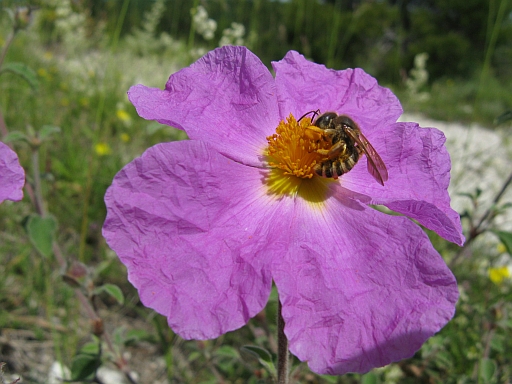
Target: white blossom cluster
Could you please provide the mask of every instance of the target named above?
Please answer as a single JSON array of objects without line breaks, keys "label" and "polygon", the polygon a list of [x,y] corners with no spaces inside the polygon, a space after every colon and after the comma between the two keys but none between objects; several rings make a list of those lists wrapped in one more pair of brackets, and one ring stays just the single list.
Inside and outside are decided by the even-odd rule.
[{"label": "white blossom cluster", "polygon": [[154,36],[158,25],[166,8],[165,5],[165,0],[157,0],[152,6],[149,11],[144,13],[142,27],[143,30],[152,36]]},{"label": "white blossom cluster", "polygon": [[223,31],[223,36],[219,42],[219,46],[232,45],[244,45],[244,41],[245,29],[244,25],[234,22],[231,24],[231,28],[228,28]]},{"label": "white blossom cluster", "polygon": [[196,8],[191,9],[192,20],[195,30],[198,34],[202,35],[205,40],[211,40],[214,36],[214,34],[217,28],[217,23],[215,20],[208,18],[208,14],[206,10],[203,6],[199,6]]},{"label": "white blossom cluster", "polygon": [[143,14],[142,28],[136,28],[131,35],[126,36],[125,41],[129,49],[142,56],[145,56],[153,54],[160,54],[163,52],[175,51],[179,49],[180,43],[172,38],[169,34],[165,32],[157,33],[157,28],[166,10],[165,0],[156,0],[148,11]]},{"label": "white blossom cluster", "polygon": [[422,102],[428,100],[430,96],[428,92],[420,92],[420,89],[427,85],[429,75],[426,69],[426,63],[429,57],[428,53],[420,53],[415,56],[414,63],[414,68],[410,72],[410,77],[406,80],[405,84],[408,91],[409,95],[417,101]]},{"label": "white blossom cluster", "polygon": [[[43,3],[46,7],[55,9],[55,35],[60,38],[68,50],[75,52],[87,47],[86,26],[87,17],[84,13],[76,12],[72,7],[71,0],[44,0]],[[36,16],[36,24],[43,22]]]}]

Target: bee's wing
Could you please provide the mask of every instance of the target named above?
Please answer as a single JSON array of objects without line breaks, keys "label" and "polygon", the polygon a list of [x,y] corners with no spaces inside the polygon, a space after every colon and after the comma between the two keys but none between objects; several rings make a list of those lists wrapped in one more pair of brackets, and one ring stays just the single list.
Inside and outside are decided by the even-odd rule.
[{"label": "bee's wing", "polygon": [[362,133],[357,134],[353,129],[347,127],[346,131],[349,136],[353,138],[367,156],[367,167],[368,171],[380,184],[384,186],[384,182],[388,181],[388,172],[386,167],[383,161],[374,148]]}]

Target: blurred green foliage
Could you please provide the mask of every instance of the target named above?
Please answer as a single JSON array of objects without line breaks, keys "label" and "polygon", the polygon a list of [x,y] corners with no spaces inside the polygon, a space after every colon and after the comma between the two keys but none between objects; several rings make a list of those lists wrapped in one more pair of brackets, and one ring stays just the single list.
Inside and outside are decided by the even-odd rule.
[{"label": "blurred green foliage", "polygon": [[[139,41],[138,47],[133,44],[126,47],[142,57],[150,53],[157,55],[168,50],[170,41],[181,42],[182,48],[189,51],[189,55],[170,55],[182,58],[182,66],[190,63],[207,51],[218,46],[223,34],[235,21],[245,28],[243,42],[269,66],[272,60],[280,60],[289,49],[297,50],[313,61],[325,64],[331,68],[361,67],[397,92],[408,110],[419,110],[441,119],[476,120],[487,126],[499,115],[512,108],[512,2],[507,0],[322,0],[168,0],[163,2],[163,10],[148,21],[147,15],[158,0],[83,0],[71,2],[73,10],[86,17],[83,45],[91,47],[104,44],[106,36],[112,36],[118,27],[118,17],[124,5],[128,7],[124,21],[120,26],[121,37]],[[417,98],[401,92],[414,66],[414,58],[423,52],[428,54],[425,70],[429,73],[425,91],[433,91],[429,101],[418,103]],[[42,38],[50,46],[68,38],[56,27],[58,18],[55,3],[49,0],[37,0],[43,13],[39,27]],[[202,6],[217,26],[212,39],[206,39],[195,32],[190,11],[198,6]],[[140,39],[145,33],[147,37],[161,36],[160,40]],[[438,107],[448,102],[452,109]],[[8,2],[23,2],[19,0],[4,0]]]},{"label": "blurred green foliage", "polygon": [[[444,76],[469,76],[482,65],[499,8],[503,0],[368,0],[333,0],[329,1],[307,0],[273,1],[269,0],[169,0],[158,28],[176,38],[186,39],[191,27],[190,9],[199,4],[205,7],[210,17],[217,21],[218,25],[215,38],[207,48],[213,48],[225,29],[234,21],[243,24],[248,32],[254,36],[250,47],[265,63],[282,58],[288,50],[293,49],[301,52],[314,61],[336,68],[362,66],[373,75],[387,82],[399,82],[400,70],[410,70],[415,55],[426,51],[431,56],[427,67],[432,81]],[[512,22],[508,16],[501,23],[492,67],[498,76],[509,76],[512,66]],[[80,2],[80,6],[88,9],[93,19],[107,21],[107,31],[112,32],[123,1],[88,0]],[[151,6],[153,1],[131,0],[122,33],[128,33],[141,24],[142,16]],[[512,3],[505,5],[505,14],[509,16],[512,8]]]}]

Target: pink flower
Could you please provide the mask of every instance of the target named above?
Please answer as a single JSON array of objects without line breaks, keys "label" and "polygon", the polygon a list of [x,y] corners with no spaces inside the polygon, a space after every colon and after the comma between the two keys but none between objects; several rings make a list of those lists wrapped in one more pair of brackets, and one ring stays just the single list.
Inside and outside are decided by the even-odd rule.
[{"label": "pink flower", "polygon": [[[167,317],[169,326],[185,339],[209,339],[238,328],[264,308],[274,281],[279,293],[290,351],[316,372],[326,374],[366,371],[413,355],[425,341],[452,319],[458,295],[456,280],[421,228],[408,218],[379,212],[368,205],[382,205],[413,219],[447,239],[460,245],[464,241],[458,214],[451,209],[448,193],[450,162],[443,134],[435,128],[423,129],[414,123],[395,123],[402,111],[398,98],[360,69],[332,70],[308,61],[297,52],[289,52],[282,61],[274,62],[275,78],[254,54],[243,47],[228,46],[214,50],[189,67],[171,75],[164,90],[136,85],[127,94],[141,117],[185,130],[191,140],[158,144],[123,168],[116,176],[105,197],[108,212],[103,231],[108,243],[128,268],[129,280],[139,291],[142,303]],[[336,181],[313,175],[296,176],[311,169],[310,151],[298,148],[303,139],[295,119],[316,109],[350,115],[382,158],[390,176],[383,187],[367,171],[366,156]],[[303,118],[301,124],[307,126],[310,118]]]},{"label": "pink flower", "polygon": [[1,142],[0,143],[0,203],[6,200],[18,201],[22,199],[23,195],[22,189],[25,182],[25,175],[23,169],[19,163],[18,158],[15,152],[11,150],[8,146]]}]

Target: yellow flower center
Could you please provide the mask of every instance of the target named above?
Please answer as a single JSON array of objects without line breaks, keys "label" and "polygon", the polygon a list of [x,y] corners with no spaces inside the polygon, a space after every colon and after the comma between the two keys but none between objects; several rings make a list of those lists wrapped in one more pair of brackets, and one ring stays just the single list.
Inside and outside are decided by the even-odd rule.
[{"label": "yellow flower center", "polygon": [[309,201],[318,202],[325,200],[328,184],[335,181],[317,176],[314,170],[315,165],[324,161],[326,157],[317,153],[316,149],[328,149],[331,144],[310,133],[306,136],[306,131],[312,124],[311,117],[304,117],[298,122],[291,113],[288,118],[280,122],[276,129],[276,133],[267,137],[268,145],[265,150],[266,157],[270,170],[265,181],[270,194],[299,196]]}]

